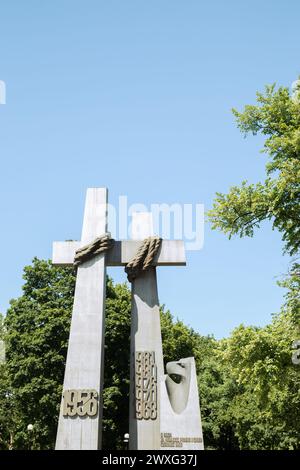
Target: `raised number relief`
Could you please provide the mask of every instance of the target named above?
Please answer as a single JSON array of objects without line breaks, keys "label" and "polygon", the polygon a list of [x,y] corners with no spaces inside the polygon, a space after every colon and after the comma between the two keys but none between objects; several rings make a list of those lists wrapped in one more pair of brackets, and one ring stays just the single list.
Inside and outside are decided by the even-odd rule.
[{"label": "raised number relief", "polygon": [[65,390],[63,394],[63,416],[72,417],[78,416],[81,417],[87,416],[92,417],[96,416],[98,413],[98,394],[96,390],[87,390]]},{"label": "raised number relief", "polygon": [[136,352],[135,359],[135,389],[136,411],[136,419],[141,420],[157,420],[157,367],[155,363],[155,352]]}]

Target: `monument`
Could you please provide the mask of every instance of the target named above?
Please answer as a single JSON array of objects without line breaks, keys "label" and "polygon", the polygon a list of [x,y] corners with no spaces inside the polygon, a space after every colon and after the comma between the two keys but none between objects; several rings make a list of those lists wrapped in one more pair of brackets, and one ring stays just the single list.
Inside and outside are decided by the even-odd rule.
[{"label": "monument", "polygon": [[[124,266],[132,286],[132,303],[130,365],[130,395],[129,412],[130,430],[129,449],[154,449],[180,447],[188,449],[203,449],[203,441],[195,367],[193,359],[186,359],[167,365],[167,378],[164,372],[156,271],[157,266],[186,265],[184,243],[180,241],[162,240],[153,233],[152,215],[148,213],[133,214],[132,240],[114,241],[107,232],[107,188],[91,188],[87,190],[81,241],[69,242],[54,242],[52,263],[57,265],[77,267],[77,275],[68,350],[57,434],[56,449],[67,450],[101,449],[102,413],[102,400],[104,360],[106,266]],[[175,376],[179,377],[178,389],[172,382]]]},{"label": "monument", "polygon": [[171,362],[166,365],[167,375],[161,380],[161,425],[160,429],[161,435],[161,448],[165,450],[174,450],[174,448],[178,448],[182,450],[204,450],[203,435],[202,430],[199,400],[195,362],[194,358],[186,358],[175,362]]}]

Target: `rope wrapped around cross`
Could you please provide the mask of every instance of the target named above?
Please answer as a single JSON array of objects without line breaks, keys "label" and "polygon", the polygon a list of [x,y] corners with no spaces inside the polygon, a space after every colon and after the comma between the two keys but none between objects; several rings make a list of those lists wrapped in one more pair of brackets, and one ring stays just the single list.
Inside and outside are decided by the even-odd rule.
[{"label": "rope wrapped around cross", "polygon": [[[159,236],[154,236],[145,239],[133,259],[126,265],[125,270],[129,282],[131,282],[144,272],[150,269],[153,265],[154,260],[161,246],[162,240]],[[93,242],[80,248],[76,252],[74,260],[74,266],[76,267],[98,255],[107,251],[113,247],[114,242],[109,233],[108,233],[96,238]]]}]

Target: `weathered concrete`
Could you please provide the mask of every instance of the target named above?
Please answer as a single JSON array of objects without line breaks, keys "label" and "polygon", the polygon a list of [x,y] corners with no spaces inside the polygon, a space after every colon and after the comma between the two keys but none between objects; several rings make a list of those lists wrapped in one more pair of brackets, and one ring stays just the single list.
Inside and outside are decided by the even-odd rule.
[{"label": "weathered concrete", "polygon": [[189,358],[167,364],[167,373],[161,382],[160,393],[161,415],[161,450],[173,450],[177,449],[186,450],[204,450],[200,410],[196,371],[194,358]]},{"label": "weathered concrete", "polygon": [[[56,450],[95,450],[101,448],[102,414],[103,365],[104,355],[105,292],[106,284],[105,255],[101,254],[93,259],[84,263],[78,267],[71,327],[63,390],[95,390],[99,397],[98,412],[96,416],[63,416],[63,399],[61,406],[58,428],[56,446]],[[107,190],[103,188],[90,189],[87,192],[81,242],[79,246],[83,246],[107,231],[106,220]],[[71,242],[65,242],[66,251],[61,250],[62,259],[68,259]]]}]

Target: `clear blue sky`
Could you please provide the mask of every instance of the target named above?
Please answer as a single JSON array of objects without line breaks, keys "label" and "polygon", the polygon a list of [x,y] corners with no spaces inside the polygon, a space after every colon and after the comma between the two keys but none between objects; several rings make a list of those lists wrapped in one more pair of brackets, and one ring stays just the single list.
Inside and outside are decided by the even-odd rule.
[{"label": "clear blue sky", "polygon": [[[0,4],[0,77],[7,85],[7,104],[0,106],[0,170],[1,254],[0,311],[5,312],[10,299],[21,294],[22,269],[35,256],[49,259],[53,240],[75,239],[80,237],[85,191],[87,187],[108,186],[112,203],[121,195],[128,195],[129,202],[156,202],[203,203],[210,209],[215,191],[223,191],[245,179],[255,182],[263,178],[266,157],[258,153],[262,143],[260,137],[244,139],[235,126],[231,108],[254,102],[256,91],[273,82],[288,86],[298,77],[300,70],[300,5],[297,0],[209,1],[158,0],[146,1],[54,0],[46,2],[35,0],[11,0]],[[284,292],[276,285],[276,278],[287,271],[289,259],[281,256],[282,243],[279,235],[266,223],[253,239],[227,240],[223,234],[213,232],[206,226],[203,251],[189,253],[187,268],[159,268],[159,298],[174,314],[203,334],[213,333],[217,338],[227,335],[239,323],[263,325],[270,321],[272,313],[279,311]],[[116,280],[126,280],[122,270],[117,269],[112,272]],[[155,170],[149,178],[149,167]]]}]

